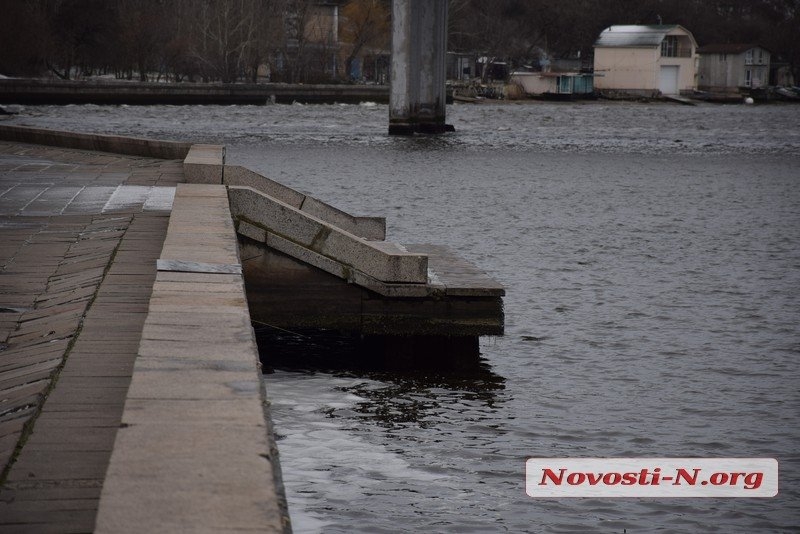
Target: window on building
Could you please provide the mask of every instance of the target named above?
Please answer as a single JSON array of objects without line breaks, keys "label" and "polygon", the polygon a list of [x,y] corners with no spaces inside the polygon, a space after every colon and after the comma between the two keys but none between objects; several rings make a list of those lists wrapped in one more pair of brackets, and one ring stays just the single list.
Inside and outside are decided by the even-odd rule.
[{"label": "window on building", "polygon": [[746,51],[745,58],[745,64],[752,64],[753,62],[753,49],[750,49]]},{"label": "window on building", "polygon": [[758,62],[759,64],[763,64],[763,51],[764,50],[760,49],[758,51]]},{"label": "window on building", "polygon": [[666,36],[661,44],[661,57],[677,57],[678,53],[678,36]]},{"label": "window on building", "polygon": [[745,86],[747,87],[751,87],[752,83],[752,73],[751,69],[746,69],[745,74]]}]

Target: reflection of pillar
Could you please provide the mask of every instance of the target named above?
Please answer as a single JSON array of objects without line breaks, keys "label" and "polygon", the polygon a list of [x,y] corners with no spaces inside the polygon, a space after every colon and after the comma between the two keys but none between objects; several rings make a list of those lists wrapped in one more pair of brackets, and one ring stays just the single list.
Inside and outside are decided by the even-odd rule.
[{"label": "reflection of pillar", "polygon": [[453,131],[453,127],[445,124],[445,71],[447,24],[447,0],[393,0],[390,112],[389,134],[409,135],[415,132],[438,133]]}]

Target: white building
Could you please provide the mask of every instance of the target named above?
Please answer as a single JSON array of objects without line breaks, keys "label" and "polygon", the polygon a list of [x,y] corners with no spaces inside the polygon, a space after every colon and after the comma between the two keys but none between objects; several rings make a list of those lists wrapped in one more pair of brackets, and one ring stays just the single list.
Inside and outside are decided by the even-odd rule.
[{"label": "white building", "polygon": [[691,33],[680,25],[619,25],[609,27],[601,33],[594,46],[594,60],[595,88],[599,91],[615,91],[645,96],[677,95],[684,91],[691,91],[696,88],[697,43]]},{"label": "white building", "polygon": [[769,82],[770,60],[770,52],[764,48],[753,44],[713,44],[703,47],[698,51],[700,55],[698,85],[700,89],[713,91],[736,90],[740,88],[757,88],[767,86]]}]

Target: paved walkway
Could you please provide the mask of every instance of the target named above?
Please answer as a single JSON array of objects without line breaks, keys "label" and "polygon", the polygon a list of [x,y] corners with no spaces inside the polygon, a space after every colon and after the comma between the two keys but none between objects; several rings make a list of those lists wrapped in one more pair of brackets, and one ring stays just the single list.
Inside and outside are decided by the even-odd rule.
[{"label": "paved walkway", "polygon": [[155,266],[166,232],[175,184],[184,180],[181,162],[0,142],[0,467],[5,467],[0,488],[0,532],[92,532],[102,485],[122,413],[156,271]]}]

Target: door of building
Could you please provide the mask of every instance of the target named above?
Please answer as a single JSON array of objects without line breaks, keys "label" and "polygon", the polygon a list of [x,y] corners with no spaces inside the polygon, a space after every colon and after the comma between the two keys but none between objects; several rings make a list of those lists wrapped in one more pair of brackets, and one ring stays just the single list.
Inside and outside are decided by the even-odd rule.
[{"label": "door of building", "polygon": [[659,89],[663,95],[679,95],[679,66],[675,65],[673,66],[661,66],[660,68]]}]

